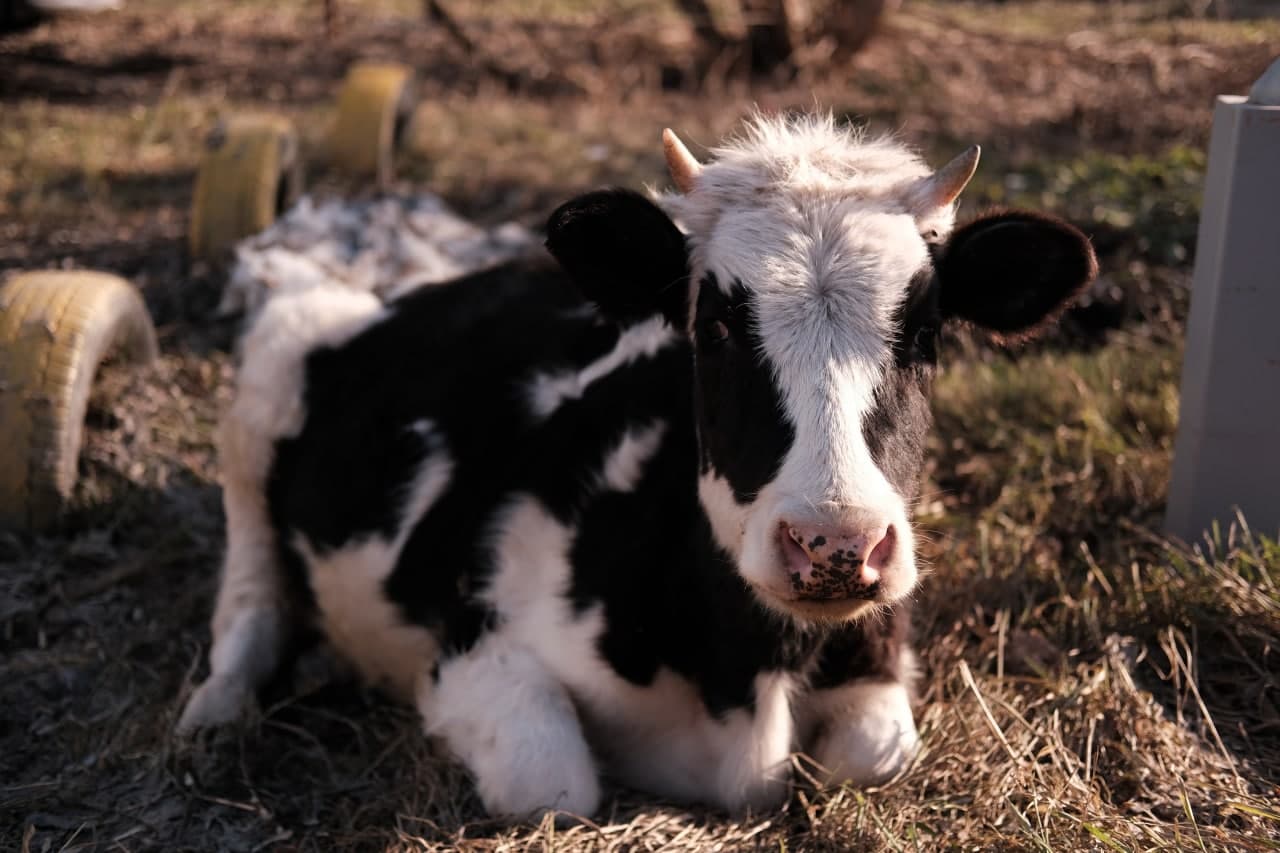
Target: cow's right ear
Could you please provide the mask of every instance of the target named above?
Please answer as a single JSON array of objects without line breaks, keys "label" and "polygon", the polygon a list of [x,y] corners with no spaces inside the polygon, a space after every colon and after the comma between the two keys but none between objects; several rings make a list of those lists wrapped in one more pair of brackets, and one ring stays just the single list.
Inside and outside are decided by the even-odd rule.
[{"label": "cow's right ear", "polygon": [[632,321],[662,313],[675,328],[682,328],[688,315],[688,252],[683,234],[662,210],[645,197],[627,189],[601,190],[576,197],[559,207],[548,220],[546,245],[585,296],[599,306],[603,312],[617,321]]}]

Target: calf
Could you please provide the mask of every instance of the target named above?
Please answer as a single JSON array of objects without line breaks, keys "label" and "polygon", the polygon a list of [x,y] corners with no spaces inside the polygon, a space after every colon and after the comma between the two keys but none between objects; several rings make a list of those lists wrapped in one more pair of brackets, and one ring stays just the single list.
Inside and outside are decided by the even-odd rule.
[{"label": "calf", "polygon": [[875,784],[900,770],[916,749],[907,599],[917,581],[911,513],[918,489],[940,327],[959,320],[1009,340],[1028,336],[1058,311],[1096,272],[1088,240],[1064,222],[1016,210],[987,215],[953,231],[954,201],[977,165],[976,147],[935,173],[895,141],[864,139],[824,118],[759,119],[700,166],[669,131],[664,142],[678,193],[656,205],[629,191],[593,192],[562,205],[547,224],[553,264],[508,266],[412,293],[385,305],[365,293],[323,289],[274,297],[246,336],[236,396],[221,429],[228,544],[207,681],[193,694],[178,726],[183,730],[229,721],[280,662],[289,635],[309,618],[366,677],[417,703],[427,732],[441,738],[472,772],[485,806],[495,815],[522,816],[553,808],[587,816],[600,804],[599,774],[670,797],[736,808],[773,804],[785,795],[789,753],[803,748],[833,780]]}]

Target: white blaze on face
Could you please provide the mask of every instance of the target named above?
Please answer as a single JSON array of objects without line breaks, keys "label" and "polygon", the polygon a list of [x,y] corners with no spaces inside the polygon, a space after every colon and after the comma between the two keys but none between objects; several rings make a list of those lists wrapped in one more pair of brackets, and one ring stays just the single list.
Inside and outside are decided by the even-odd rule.
[{"label": "white blaze on face", "polygon": [[[912,276],[929,262],[926,246],[911,215],[874,210],[852,202],[818,203],[801,210],[725,214],[705,248],[720,282],[739,282],[752,296],[762,351],[774,373],[795,438],[776,476],[748,507],[732,507],[733,522],[715,525],[724,536],[737,527],[741,541],[733,550],[744,576],[757,585],[775,587],[779,578],[778,527],[780,519],[815,524],[858,525],[875,516],[892,525],[900,539],[900,564],[889,594],[906,593],[914,584],[909,521],[904,501],[877,466],[863,436],[863,424],[891,357],[893,314],[902,301]],[[723,491],[708,483],[702,490],[724,511]]]}]

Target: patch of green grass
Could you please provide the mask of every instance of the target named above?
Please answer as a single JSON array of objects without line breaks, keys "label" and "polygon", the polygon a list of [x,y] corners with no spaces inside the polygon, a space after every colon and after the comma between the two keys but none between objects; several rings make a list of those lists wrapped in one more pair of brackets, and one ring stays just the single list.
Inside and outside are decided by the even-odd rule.
[{"label": "patch of green grass", "polygon": [[1122,336],[1094,353],[1036,353],[1014,361],[998,357],[969,358],[948,364],[935,389],[934,406],[939,438],[935,451],[941,469],[953,471],[955,479],[944,487],[966,494],[981,521],[1005,520],[1042,529],[1070,530],[1094,524],[1097,511],[1109,507],[1147,515],[1163,501],[1168,460],[1176,427],[1181,356],[1176,348]]},{"label": "patch of green grass", "polygon": [[1137,248],[1150,262],[1173,265],[1185,262],[1194,248],[1207,159],[1204,150],[1177,144],[1160,151],[1126,156],[1093,151],[1068,159],[1042,159],[1014,164],[997,162],[987,166],[973,188],[983,203],[1022,206],[1051,211],[1074,221],[1096,223],[1137,235]]}]

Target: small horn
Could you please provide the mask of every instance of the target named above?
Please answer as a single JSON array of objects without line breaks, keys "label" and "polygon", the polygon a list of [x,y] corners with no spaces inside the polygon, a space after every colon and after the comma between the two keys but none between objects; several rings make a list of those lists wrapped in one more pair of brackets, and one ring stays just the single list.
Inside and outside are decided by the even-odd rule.
[{"label": "small horn", "polygon": [[961,193],[974,175],[979,161],[981,149],[977,144],[971,146],[931,176],[923,180],[916,200],[918,211],[924,213],[951,204]]},{"label": "small horn", "polygon": [[702,169],[701,165],[671,129],[667,128],[663,132],[663,144],[665,156],[672,179],[679,190],[684,193],[690,193],[694,188],[698,176]]}]

